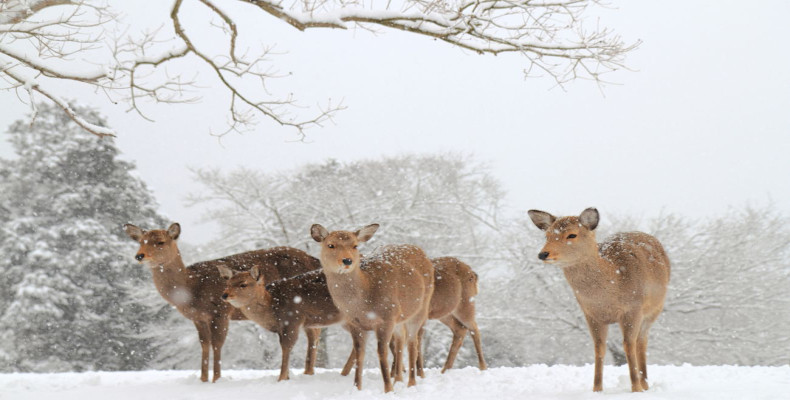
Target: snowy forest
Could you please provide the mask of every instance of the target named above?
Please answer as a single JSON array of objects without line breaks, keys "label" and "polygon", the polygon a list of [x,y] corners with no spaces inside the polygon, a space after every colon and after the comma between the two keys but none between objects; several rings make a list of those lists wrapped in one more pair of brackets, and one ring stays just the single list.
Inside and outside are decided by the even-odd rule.
[{"label": "snowy forest", "polygon": [[[56,106],[39,104],[37,116],[18,121],[3,129],[16,155],[0,162],[0,313],[0,369],[4,372],[47,372],[103,370],[196,369],[200,363],[199,343],[192,324],[164,301],[156,291],[147,268],[133,260],[137,245],[124,234],[122,224],[131,223],[147,229],[164,229],[178,217],[159,214],[153,194],[135,172],[135,164],[123,160],[113,138],[86,135],[74,120]],[[355,229],[374,222],[382,225],[377,235],[361,249],[364,254],[385,243],[411,243],[421,246],[430,257],[453,256],[465,261],[479,274],[479,294],[475,300],[486,359],[490,367],[541,364],[584,364],[592,361],[592,349],[585,320],[560,270],[540,262],[536,256],[545,238],[525,214],[532,204],[508,205],[508,195],[483,162],[468,154],[413,154],[351,162],[324,161],[277,173],[250,169],[193,169],[193,178],[205,189],[184,195],[187,204],[209,206],[205,219],[218,227],[208,245],[178,244],[186,264],[245,251],[276,246],[292,246],[317,256],[318,247],[308,233],[313,222],[334,229]],[[651,332],[649,363],[669,365],[784,365],[790,361],[790,218],[768,203],[733,206],[727,213],[703,219],[668,212],[651,219],[636,219],[613,210],[603,210],[598,240],[621,230],[642,230],[660,239],[673,265],[665,309]],[[277,336],[248,321],[232,322],[223,354],[223,368],[277,369],[280,361]],[[441,366],[453,335],[444,325],[429,320],[425,342],[426,367]],[[326,333],[324,367],[341,367],[351,347],[347,332],[332,326]],[[625,364],[620,335],[614,326],[608,341],[608,363]],[[455,366],[477,365],[471,340],[465,342]],[[94,126],[111,128],[96,110],[73,105]],[[303,337],[292,356],[292,366],[304,363]]]}]

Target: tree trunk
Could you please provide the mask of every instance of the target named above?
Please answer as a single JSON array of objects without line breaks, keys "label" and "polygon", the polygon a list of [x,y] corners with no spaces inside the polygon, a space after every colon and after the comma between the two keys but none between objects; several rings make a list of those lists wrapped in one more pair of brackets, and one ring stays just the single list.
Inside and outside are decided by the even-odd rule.
[{"label": "tree trunk", "polygon": [[329,368],[329,357],[327,347],[327,337],[328,329],[323,329],[320,335],[319,339],[319,343],[317,351],[315,367],[319,368]]},{"label": "tree trunk", "polygon": [[619,345],[611,341],[607,341],[607,346],[613,358],[613,361],[616,366],[619,366],[627,364],[627,359],[623,349],[622,350],[622,345]]}]

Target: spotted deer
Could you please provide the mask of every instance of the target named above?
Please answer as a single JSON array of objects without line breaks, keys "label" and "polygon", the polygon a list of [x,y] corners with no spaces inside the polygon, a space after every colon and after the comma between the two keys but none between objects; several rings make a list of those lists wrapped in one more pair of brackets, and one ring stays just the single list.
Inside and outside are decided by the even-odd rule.
[{"label": "spotted deer", "polygon": [[[477,275],[468,265],[453,257],[443,257],[431,259],[434,269],[434,291],[430,302],[429,319],[438,320],[450,328],[453,333],[453,337],[448,356],[441,373],[445,372],[452,367],[459,350],[467,333],[471,331],[478,357],[478,364],[481,371],[487,369],[482,350],[480,334],[475,317],[475,298],[478,294]],[[424,378],[424,362],[422,340],[425,329],[421,329],[419,335],[419,354],[417,362],[417,374]],[[352,348],[351,354],[342,371],[341,375],[347,375],[355,363],[355,354]],[[400,352],[394,340],[390,347],[396,358]],[[397,364],[401,363],[395,360],[391,374],[397,375]]]},{"label": "spotted deer", "polygon": [[213,383],[221,377],[221,350],[227,334],[229,319],[239,320],[246,319],[241,312],[220,299],[225,287],[225,280],[221,278],[217,266],[222,265],[236,271],[248,270],[253,267],[258,267],[266,279],[272,281],[296,275],[319,267],[314,258],[297,249],[282,247],[241,253],[214,260],[195,263],[187,267],[183,262],[176,242],[180,235],[181,229],[179,223],[174,223],[166,230],[144,230],[134,225],[128,224],[123,226],[128,236],[140,244],[134,259],[148,266],[152,274],[154,283],[162,297],[195,325],[201,346],[201,381],[206,382],[208,378],[209,350],[213,350]]},{"label": "spotted deer", "polygon": [[[288,278],[270,282],[254,267],[244,272],[237,272],[225,266],[218,266],[221,276],[227,280],[227,286],[221,298],[236,307],[249,319],[255,322],[265,329],[278,334],[282,353],[281,369],[278,381],[289,380],[289,359],[291,351],[298,338],[300,327],[304,330],[307,337],[308,347],[304,374],[313,376],[319,338],[321,329],[342,321],[342,315],[333,302],[327,284],[326,277],[322,271],[316,270]],[[320,268],[319,259],[314,259],[312,266]]]},{"label": "spotted deer", "polygon": [[378,228],[378,224],[369,225],[355,232],[345,231],[330,232],[320,225],[316,224],[311,227],[311,237],[321,244],[320,260],[334,302],[342,314],[351,334],[356,358],[355,386],[361,390],[367,331],[375,331],[377,339],[377,349],[385,393],[393,390],[387,358],[390,340],[405,341],[408,345],[409,354],[408,363],[409,378],[408,387],[416,384],[416,365],[418,354],[418,333],[428,316],[433,289],[434,270],[430,261],[420,248],[412,245],[397,245],[383,246],[373,255],[362,258],[358,249],[358,245],[369,240]]},{"label": "spotted deer", "polygon": [[599,212],[594,208],[588,208],[579,215],[559,218],[543,211],[529,210],[529,215],[537,227],[546,232],[546,243],[538,255],[540,260],[560,267],[569,283],[584,314],[594,343],[595,354],[594,391],[602,391],[602,375],[608,325],[617,322],[623,331],[625,355],[628,363],[632,392],[640,392],[648,389],[646,355],[649,329],[662,311],[670,274],[670,262],[660,242],[653,236],[639,232],[628,232],[618,233],[597,244],[594,231],[599,222]]}]

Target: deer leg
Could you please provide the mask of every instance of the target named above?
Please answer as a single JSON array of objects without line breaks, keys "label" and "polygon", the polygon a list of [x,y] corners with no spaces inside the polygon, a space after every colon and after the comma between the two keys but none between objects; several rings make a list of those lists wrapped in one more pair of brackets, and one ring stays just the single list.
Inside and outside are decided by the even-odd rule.
[{"label": "deer leg", "polygon": [[316,360],[317,352],[321,330],[320,328],[311,328],[303,327],[307,337],[308,345],[305,364],[305,368],[304,375],[314,375],[314,369]]},{"label": "deer leg", "polygon": [[290,353],[298,338],[298,329],[290,329],[286,328],[279,332],[278,331],[282,354],[281,371],[277,382],[289,379],[289,361]]},{"label": "deer leg", "polygon": [[482,349],[481,336],[475,317],[475,306],[473,302],[469,301],[463,301],[458,309],[452,313],[453,317],[468,330],[473,340],[478,359],[479,370],[486,370],[487,368]]},{"label": "deer leg", "polygon": [[391,342],[391,347],[393,354],[394,360],[392,376],[394,376],[394,382],[403,382],[403,373],[404,369],[403,360],[403,329],[397,329],[393,332],[393,336]]},{"label": "deer leg", "polygon": [[407,386],[410,387],[416,385],[416,363],[419,351],[418,347],[417,332],[409,335],[408,341],[409,359],[409,381]]},{"label": "deer leg", "polygon": [[[347,376],[350,372],[351,369],[354,365],[356,358],[356,353],[352,344],[352,349],[350,353],[349,357],[342,370],[341,373],[342,376]],[[345,323],[341,325],[343,329],[351,333],[350,327]]]},{"label": "deer leg", "polygon": [[458,350],[460,350],[466,336],[467,328],[451,315],[447,315],[438,320],[453,331],[453,340],[450,346],[450,351],[447,355],[447,361],[444,362],[444,366],[442,369],[442,373],[453,367],[453,363],[455,363],[455,358],[458,354]]},{"label": "deer leg", "polygon": [[346,366],[350,368],[349,363],[352,367],[355,363],[356,365],[354,384],[360,391],[362,387],[362,366],[364,365],[365,347],[367,335],[367,332],[360,329],[349,327],[349,332],[351,336],[353,344],[351,355],[354,359],[350,358]]},{"label": "deer leg", "polygon": [[393,360],[390,372],[390,376],[393,377],[395,376],[396,366],[397,362],[396,347],[396,339],[394,333],[389,344],[389,347],[390,351],[393,355]]},{"label": "deer leg", "polygon": [[473,342],[475,346],[476,352],[478,356],[479,368],[481,371],[487,369],[487,365],[484,358],[482,348],[481,338],[479,329],[476,322],[472,321],[471,326],[464,324],[471,330],[470,335],[472,336]]},{"label": "deer leg", "polygon": [[648,390],[649,386],[647,382],[648,377],[647,372],[646,353],[648,342],[648,333],[651,323],[646,320],[642,324],[636,343],[636,354],[640,376],[640,384],[644,390]]},{"label": "deer leg", "polygon": [[355,382],[354,383],[358,390],[362,390],[362,370],[364,365],[365,347],[367,335],[367,332],[359,329],[351,329],[351,332],[354,350],[353,350],[356,356]]},{"label": "deer leg", "polygon": [[209,351],[211,343],[211,333],[207,323],[200,321],[193,321],[198,332],[199,341],[201,345],[202,352],[201,353],[201,375],[200,380],[203,382],[208,382]]},{"label": "deer leg", "polygon": [[419,331],[424,323],[425,318],[420,318],[414,321],[414,319],[406,323],[406,341],[409,352],[408,366],[409,376],[409,380],[407,386],[410,387],[416,385],[416,367],[419,350],[418,345],[418,341]]},{"label": "deer leg", "polygon": [[388,363],[388,348],[392,339],[394,326],[385,323],[376,330],[377,342],[377,348],[381,372],[384,383],[384,392],[386,393],[393,390],[393,385],[390,376],[390,369]]},{"label": "deer leg", "polygon": [[457,354],[461,347],[467,332],[469,332],[472,337],[478,357],[479,369],[484,370],[488,369],[483,355],[481,339],[479,329],[474,319],[468,320],[462,320],[454,315],[449,315],[439,320],[453,331],[453,339],[446,363],[442,370],[442,374],[447,370],[452,368]]},{"label": "deer leg", "polygon": [[417,375],[422,378],[425,379],[424,368],[424,359],[423,338],[425,330],[423,325],[420,329],[417,336],[418,350],[418,354],[416,363]]},{"label": "deer leg", "polygon": [[349,357],[342,370],[341,373],[342,376],[347,376],[350,372],[355,363],[356,357],[356,353],[353,346],[349,356]]},{"label": "deer leg", "polygon": [[211,344],[214,358],[213,369],[213,377],[212,382],[216,382],[221,376],[221,353],[228,330],[229,320],[227,316],[223,318],[218,318],[210,322]]},{"label": "deer leg", "polygon": [[600,323],[588,317],[587,318],[588,327],[594,343],[595,359],[594,386],[593,391],[598,392],[602,391],[602,383],[603,363],[606,352],[606,340],[608,332],[608,325],[606,324]]},{"label": "deer leg", "polygon": [[630,381],[631,379],[632,392],[640,392],[644,390],[641,384],[637,356],[637,351],[636,344],[637,338],[641,329],[641,316],[637,315],[626,315],[624,319],[619,323],[624,337],[623,345],[629,369]]},{"label": "deer leg", "polygon": [[305,366],[304,375],[314,375],[314,369],[317,352],[318,338],[320,334],[320,329],[309,328],[303,325],[303,329],[307,337],[307,351],[305,361]]}]

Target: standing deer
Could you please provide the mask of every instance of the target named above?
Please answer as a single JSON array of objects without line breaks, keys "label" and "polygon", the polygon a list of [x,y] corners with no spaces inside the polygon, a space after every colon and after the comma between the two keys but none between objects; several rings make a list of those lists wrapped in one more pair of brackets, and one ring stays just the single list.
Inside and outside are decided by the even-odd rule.
[{"label": "standing deer", "polygon": [[529,216],[538,228],[545,231],[547,241],[538,256],[540,260],[561,267],[586,318],[595,348],[595,360],[594,391],[602,391],[602,374],[608,324],[619,323],[624,337],[624,350],[628,363],[632,392],[640,392],[648,389],[646,355],[649,329],[662,311],[670,274],[670,263],[660,242],[653,236],[639,232],[626,232],[613,235],[600,244],[596,243],[594,230],[599,223],[599,212],[594,208],[588,208],[579,215],[559,218],[543,211],[529,210]]},{"label": "standing deer", "polygon": [[[468,265],[453,257],[443,257],[431,259],[434,269],[434,291],[430,301],[429,318],[438,320],[450,328],[454,334],[447,359],[441,373],[445,372],[452,367],[458,352],[468,331],[471,331],[478,357],[479,368],[484,371],[487,367],[483,355],[480,334],[476,323],[474,299],[478,294],[477,275]],[[419,331],[419,354],[417,362],[417,374],[424,378],[424,361],[422,343],[424,328]],[[397,358],[400,353],[397,342],[392,340],[390,348],[396,358],[391,372],[397,376],[399,362]],[[355,362],[355,354],[353,350],[341,373],[344,377],[349,373]]]},{"label": "standing deer", "polygon": [[[246,272],[237,272],[225,266],[218,266],[221,276],[227,280],[227,286],[221,298],[236,307],[249,319],[255,322],[265,329],[278,334],[282,352],[282,359],[280,375],[278,381],[289,379],[289,359],[290,353],[298,338],[300,327],[304,330],[307,336],[308,347],[304,374],[313,376],[319,337],[322,328],[342,321],[342,315],[333,302],[327,286],[326,277],[322,271],[317,270],[269,283],[255,267]],[[313,259],[315,267],[320,268],[319,259]]]},{"label": "standing deer", "polygon": [[433,290],[434,270],[430,261],[419,247],[411,245],[398,245],[384,246],[374,255],[362,258],[357,247],[359,243],[368,241],[378,229],[378,224],[369,225],[356,232],[344,231],[330,232],[317,223],[311,227],[311,237],[321,244],[320,260],[334,302],[340,311],[351,333],[356,360],[355,386],[361,390],[367,331],[375,331],[377,339],[377,349],[385,393],[393,390],[387,358],[389,340],[407,340],[409,352],[409,386],[416,385],[415,368],[418,355],[418,333],[428,316],[431,297]]},{"label": "standing deer", "polygon": [[174,223],[166,230],[156,230],[146,231],[129,223],[123,226],[128,236],[141,245],[134,259],[148,266],[152,273],[154,283],[161,296],[195,324],[201,346],[201,381],[206,382],[208,378],[209,348],[213,349],[214,357],[212,383],[221,377],[221,350],[227,334],[229,319],[240,320],[245,318],[240,311],[223,302],[220,298],[225,288],[225,281],[220,276],[216,266],[223,265],[237,271],[247,270],[255,266],[259,267],[267,280],[275,280],[299,274],[319,267],[314,258],[297,249],[282,247],[241,253],[214,260],[196,263],[187,267],[183,262],[176,243],[181,231],[180,224]]}]

